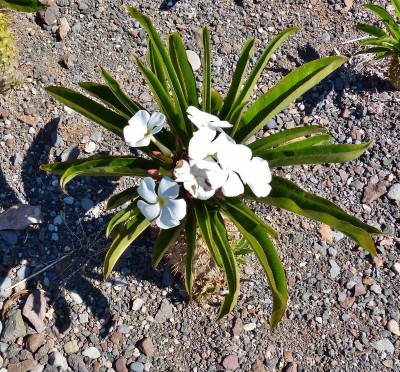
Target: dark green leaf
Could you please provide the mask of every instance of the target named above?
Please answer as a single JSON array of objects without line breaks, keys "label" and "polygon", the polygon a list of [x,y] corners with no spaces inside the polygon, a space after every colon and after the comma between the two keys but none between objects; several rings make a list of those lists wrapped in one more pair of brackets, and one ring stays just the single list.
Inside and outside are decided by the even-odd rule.
[{"label": "dark green leaf", "polygon": [[261,223],[256,223],[255,219],[257,216],[249,214],[242,208],[240,209],[231,207],[228,203],[223,208],[223,212],[227,215],[238,228],[250,245],[257,256],[261,264],[269,282],[273,295],[273,310],[270,322],[270,328],[274,329],[284,314],[287,302],[287,291],[286,276],[279,257],[272,242],[264,230],[260,227]]},{"label": "dark green leaf", "polygon": [[86,92],[100,100],[110,108],[114,110],[119,114],[124,117],[128,120],[132,117],[132,113],[116,98],[111,90],[108,86],[101,84],[90,82],[82,82],[78,85],[86,91]]},{"label": "dark green leaf", "polygon": [[211,57],[210,38],[210,34],[208,28],[204,25],[202,30],[203,50],[203,69],[202,102],[202,110],[206,112],[211,112]]},{"label": "dark green leaf", "polygon": [[253,54],[254,48],[255,38],[251,38],[245,43],[238,61],[236,65],[231,84],[227,94],[225,98],[224,103],[219,115],[221,119],[225,119],[231,110],[240,91],[249,61]]},{"label": "dark green leaf", "polygon": [[372,4],[364,4],[363,6],[366,8],[370,10],[380,17],[383,22],[392,36],[396,38],[398,41],[400,38],[400,31],[399,27],[393,18],[390,14],[390,13],[380,6]]},{"label": "dark green leaf", "polygon": [[45,8],[47,6],[39,2],[38,0],[0,0],[0,5],[3,5],[11,9],[16,11],[27,12],[35,12],[40,11],[40,10]]},{"label": "dark green leaf", "polygon": [[304,139],[300,139],[287,144],[282,145],[277,148],[268,151],[271,151],[269,152],[279,151],[283,151],[296,150],[308,148],[312,146],[328,145],[330,142],[331,136],[328,134],[324,134],[320,135],[317,135],[309,137]]},{"label": "dark green leaf", "polygon": [[137,237],[149,226],[151,222],[145,219],[143,215],[139,214],[137,218],[133,218],[127,225],[123,232],[117,235],[107,252],[104,262],[104,279],[106,280],[110,274],[118,260],[124,252]]},{"label": "dark green leaf", "polygon": [[260,139],[253,142],[248,145],[252,151],[254,156],[259,156],[255,153],[261,153],[272,148],[279,146],[285,143],[293,140],[299,138],[309,135],[319,133],[325,133],[328,131],[324,128],[319,126],[313,125],[315,126],[310,126],[298,127],[286,130],[281,131],[266,137]]},{"label": "dark green leaf", "polygon": [[211,94],[211,114],[218,116],[223,104],[223,99],[220,93],[216,91],[213,91]]},{"label": "dark green leaf", "polygon": [[273,176],[271,184],[272,189],[270,194],[266,197],[262,198],[257,198],[247,189],[245,193],[248,198],[271,205],[276,206],[312,219],[326,224],[340,231],[348,236],[373,255],[377,255],[375,245],[370,234],[377,235],[382,233],[377,229],[362,222],[356,218],[348,214],[333,203],[325,199],[306,192],[291,182],[283,178],[277,176]]},{"label": "dark green leaf", "polygon": [[133,186],[126,189],[110,197],[107,202],[107,208],[108,210],[117,208],[129,201],[135,200],[138,196],[137,190],[137,186]]},{"label": "dark green leaf", "polygon": [[138,111],[142,109],[141,105],[138,104],[129,97],[121,87],[117,81],[103,68],[101,66],[101,73],[107,85],[113,93],[116,98],[131,112],[132,116]]},{"label": "dark green leaf", "polygon": [[278,167],[309,164],[315,164],[338,163],[350,161],[355,159],[361,155],[371,146],[371,142],[360,144],[329,145],[319,146],[313,146],[305,148],[285,150],[280,147],[262,152],[256,152],[256,155],[268,161],[268,163],[271,168]]},{"label": "dark green leaf", "polygon": [[400,19],[400,0],[391,0],[393,6],[396,12],[398,19]]},{"label": "dark green leaf", "polygon": [[158,51],[154,46],[153,43],[149,37],[148,39],[148,48],[147,59],[151,68],[151,70],[157,77],[160,82],[164,88],[164,89],[167,93],[168,91],[167,79],[165,73],[166,68],[164,63],[162,60]]},{"label": "dark green leaf", "polygon": [[228,240],[227,233],[223,220],[219,213],[215,212],[211,212],[211,226],[212,236],[216,247],[221,257],[227,283],[228,293],[224,298],[221,304],[218,315],[217,320],[230,313],[236,304],[240,289],[240,278],[235,256]]},{"label": "dark green leaf", "polygon": [[152,267],[155,269],[165,254],[171,246],[177,239],[179,235],[183,229],[184,225],[182,222],[181,224],[173,228],[161,230],[153,248],[152,261]]},{"label": "dark green leaf", "polygon": [[192,296],[192,291],[194,279],[194,261],[196,245],[197,231],[197,223],[193,203],[189,202],[188,204],[186,220],[185,228],[186,242],[187,248],[186,252],[185,273],[185,284],[186,290],[191,299]]},{"label": "dark green leaf", "polygon": [[196,84],[192,68],[188,60],[186,51],[183,44],[182,40],[179,34],[176,32],[168,36],[169,52],[171,60],[176,72],[185,96],[188,105],[198,107],[198,100]]},{"label": "dark green leaf", "polygon": [[265,125],[268,121],[292,102],[321,81],[323,79],[346,62],[346,58],[334,56],[320,59],[307,63],[291,72],[270,90],[257,99],[255,103],[245,112],[238,126],[231,132],[231,136],[238,142],[244,142]]},{"label": "dark green leaf", "polygon": [[106,233],[106,237],[108,237],[115,227],[126,222],[132,218],[137,218],[140,212],[141,213],[139,209],[135,206],[137,205],[133,203],[126,208],[127,209],[122,210],[115,215],[113,217],[110,221],[107,226]]},{"label": "dark green leaf", "polygon": [[383,30],[378,27],[372,25],[359,23],[356,26],[357,29],[361,31],[365,32],[373,36],[380,37],[388,37],[389,35]]},{"label": "dark green leaf", "polygon": [[70,89],[54,86],[45,88],[46,91],[58,101],[97,123],[121,137],[123,137],[123,128],[128,124],[128,120],[124,117],[110,110],[102,105],[83,95]]}]

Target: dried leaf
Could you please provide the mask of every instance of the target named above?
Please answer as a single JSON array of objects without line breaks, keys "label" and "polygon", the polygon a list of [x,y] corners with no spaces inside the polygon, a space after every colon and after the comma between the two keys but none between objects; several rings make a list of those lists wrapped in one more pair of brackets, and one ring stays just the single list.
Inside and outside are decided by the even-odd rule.
[{"label": "dried leaf", "polygon": [[32,224],[39,224],[43,222],[42,213],[40,207],[32,206],[24,204],[14,205],[4,212],[0,214],[0,230],[24,230]]},{"label": "dried leaf", "polygon": [[362,203],[367,204],[369,204],[376,200],[387,192],[387,182],[385,181],[379,181],[379,179],[377,175],[372,176],[368,182],[368,183],[364,189],[364,193],[362,201]]},{"label": "dried leaf", "polygon": [[38,333],[41,333],[45,328],[44,320],[46,312],[46,302],[45,298],[40,290],[35,290],[29,295],[25,304],[23,308],[23,314],[29,321]]}]

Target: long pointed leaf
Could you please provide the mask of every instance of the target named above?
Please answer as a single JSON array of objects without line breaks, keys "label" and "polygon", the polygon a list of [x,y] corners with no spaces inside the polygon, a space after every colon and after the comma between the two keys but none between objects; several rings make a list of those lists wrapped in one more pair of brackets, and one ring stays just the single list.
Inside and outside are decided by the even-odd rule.
[{"label": "long pointed leaf", "polygon": [[328,129],[316,125],[310,126],[298,127],[286,130],[281,131],[266,137],[262,138],[251,143],[247,146],[252,150],[254,156],[259,156],[254,154],[256,152],[262,152],[281,145],[292,140],[300,138],[308,135],[320,133],[326,133]]},{"label": "long pointed leaf", "polygon": [[389,36],[385,31],[378,27],[372,25],[359,23],[356,26],[357,29],[361,31],[365,32],[371,35],[378,37],[387,37]]},{"label": "long pointed leaf", "polygon": [[285,273],[279,257],[272,242],[264,230],[260,227],[260,223],[255,223],[255,218],[259,218],[250,210],[251,214],[243,209],[233,208],[228,204],[222,209],[232,221],[236,225],[252,248],[261,264],[269,282],[273,295],[273,310],[270,322],[270,328],[274,329],[284,314],[286,307],[288,297],[286,279]]},{"label": "long pointed leaf", "polygon": [[117,208],[129,201],[134,200],[138,197],[137,188],[137,186],[133,186],[126,189],[122,191],[117,194],[112,195],[108,200],[107,203],[107,208],[108,210]]},{"label": "long pointed leaf", "polygon": [[123,223],[128,221],[129,219],[137,217],[141,212],[140,211],[133,202],[130,206],[113,216],[113,217],[109,222],[107,226],[106,233],[106,237],[108,237],[115,227]]},{"label": "long pointed leaf", "polygon": [[101,73],[107,85],[113,93],[116,98],[130,111],[132,115],[133,115],[142,108],[142,107],[132,100],[125,92],[121,87],[117,81],[103,68],[101,66]]},{"label": "long pointed leaf", "polygon": [[396,38],[398,41],[400,38],[400,29],[399,27],[389,12],[388,12],[382,7],[377,5],[371,4],[364,4],[363,6],[368,9],[370,10],[380,17],[383,22],[392,36]]},{"label": "long pointed leaf", "polygon": [[249,61],[253,54],[254,48],[255,38],[251,38],[245,43],[238,61],[236,65],[234,73],[232,78],[232,82],[225,98],[223,106],[220,112],[219,116],[222,120],[226,118],[228,114],[231,110],[239,93],[241,88],[242,82],[244,78]]},{"label": "long pointed leaf", "polygon": [[210,36],[209,29],[205,26],[203,26],[202,34],[203,46],[203,74],[202,97],[202,110],[206,112],[211,112],[211,59]]},{"label": "long pointed leaf", "polygon": [[277,151],[281,151],[296,150],[308,148],[312,146],[319,146],[323,144],[326,145],[330,144],[331,135],[327,134],[320,134],[322,135],[317,135],[302,139],[297,140],[290,143],[279,146],[279,150],[277,148],[273,150],[269,150],[272,152]]},{"label": "long pointed leaf", "polygon": [[232,131],[231,136],[238,142],[244,142],[265,125],[268,121],[292,102],[321,81],[323,79],[347,61],[344,57],[338,57],[334,56],[320,59],[307,63],[290,73],[278,83],[269,91],[258,98],[254,104],[246,111],[237,127]]},{"label": "long pointed leaf", "polygon": [[199,226],[202,236],[209,250],[212,257],[216,263],[219,268],[222,268],[222,260],[217,248],[216,249],[215,243],[212,236],[212,230],[210,216],[204,202],[200,201],[195,201],[194,204],[197,222]]},{"label": "long pointed leaf", "polygon": [[223,104],[223,100],[222,96],[219,92],[215,91],[214,90],[211,94],[211,114],[218,116]]},{"label": "long pointed leaf", "polygon": [[126,229],[115,238],[107,252],[104,262],[104,279],[106,280],[110,274],[118,260],[124,252],[137,237],[149,226],[151,222],[145,219],[143,215],[139,215],[138,219],[134,219],[128,223]]},{"label": "long pointed leaf", "polygon": [[142,158],[113,156],[109,156],[107,157],[100,157],[68,168],[63,174],[60,180],[60,186],[64,189],[69,182],[74,178],[78,176],[148,176],[148,169],[157,169],[156,164],[154,161]]},{"label": "long pointed leaf", "polygon": [[114,94],[108,86],[102,84],[91,82],[80,82],[78,85],[88,93],[101,101],[105,104],[110,108],[114,110],[119,114],[123,116],[128,120],[132,117],[132,113],[116,98]]},{"label": "long pointed leaf", "polygon": [[152,267],[155,269],[165,254],[171,246],[177,239],[184,227],[183,222],[181,224],[173,228],[169,229],[161,230],[157,239],[154,246],[152,256]]},{"label": "long pointed leaf", "polygon": [[196,84],[192,68],[188,60],[186,51],[183,44],[182,40],[179,34],[176,32],[168,36],[169,52],[170,56],[172,64],[173,64],[182,88],[188,105],[198,107],[198,100]]},{"label": "long pointed leaf", "polygon": [[217,320],[230,313],[236,304],[240,288],[240,278],[235,256],[228,240],[226,228],[225,227],[221,216],[216,212],[212,212],[211,217],[212,220],[211,227],[213,239],[221,257],[227,283],[228,291],[229,293],[223,298],[217,318]]},{"label": "long pointed leaf", "polygon": [[312,164],[340,163],[350,161],[355,159],[364,153],[373,143],[369,142],[368,143],[358,144],[352,144],[336,145],[338,144],[319,146],[314,146],[296,149],[296,148],[286,150],[284,146],[269,150],[262,152],[257,151],[252,155],[258,156],[268,161],[268,163],[271,168],[297,165]]},{"label": "long pointed leaf", "polygon": [[160,82],[166,91],[168,91],[168,87],[167,80],[165,73],[165,65],[161,58],[159,53],[157,49],[155,48],[153,43],[149,37],[148,40],[148,48],[147,59],[150,66],[151,70],[157,77]]},{"label": "long pointed leaf", "polygon": [[46,91],[58,101],[79,113],[101,125],[107,129],[121,137],[123,137],[123,128],[128,124],[128,120],[124,117],[112,111],[100,104],[81,94],[70,89],[54,86],[45,88]]},{"label": "long pointed leaf", "polygon": [[46,7],[47,6],[39,2],[41,1],[35,0],[0,0],[0,5],[3,5],[11,9],[16,11],[27,12],[36,12]]},{"label": "long pointed leaf", "polygon": [[269,60],[271,56],[282,43],[289,37],[294,33],[300,29],[300,27],[293,27],[285,30],[278,34],[269,44],[260,57],[250,74],[244,86],[239,95],[232,106],[228,118],[229,118],[232,113],[237,106],[249,100],[255,86],[261,74]]},{"label": "long pointed leaf", "polygon": [[197,223],[193,203],[189,203],[188,206],[186,219],[185,230],[187,250],[186,249],[185,272],[185,284],[186,290],[190,297],[192,297],[192,291],[194,279],[194,261],[196,244],[197,230]]},{"label": "long pointed leaf", "polygon": [[400,19],[400,0],[391,0],[393,6],[396,12],[398,19]]},{"label": "long pointed leaf", "polygon": [[273,176],[271,184],[272,189],[270,194],[266,197],[262,198],[257,198],[247,189],[244,194],[250,199],[285,209],[312,219],[326,224],[340,231],[349,237],[373,255],[377,254],[375,246],[370,234],[376,235],[383,234],[379,230],[362,222],[356,218],[348,214],[333,203],[325,199],[309,193],[301,189],[293,183],[283,178],[277,176]]}]

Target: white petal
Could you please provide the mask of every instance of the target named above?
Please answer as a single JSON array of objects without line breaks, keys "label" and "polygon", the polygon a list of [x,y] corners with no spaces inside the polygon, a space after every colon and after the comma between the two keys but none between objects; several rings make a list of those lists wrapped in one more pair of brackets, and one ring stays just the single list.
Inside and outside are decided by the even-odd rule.
[{"label": "white petal", "polygon": [[184,182],[184,188],[195,198],[197,198],[199,187],[197,180],[193,177],[191,180]]},{"label": "white petal", "polygon": [[170,177],[166,176],[165,177],[164,176],[160,182],[160,184],[158,190],[158,195],[166,199],[174,199],[178,196],[179,192],[179,185],[173,180]]},{"label": "white petal", "polygon": [[232,197],[237,196],[243,193],[244,191],[244,187],[242,182],[237,174],[231,171],[230,170],[228,178],[226,182],[222,187],[221,189],[223,194],[228,197]]},{"label": "white petal", "polygon": [[138,200],[137,205],[142,214],[144,215],[147,220],[151,221],[158,217],[160,213],[160,206],[157,204],[149,204],[143,201],[144,200]]},{"label": "white petal", "polygon": [[242,169],[239,173],[243,181],[249,185],[253,192],[257,197],[262,197],[266,196],[270,193],[271,189],[269,184],[272,178],[268,163],[267,161],[258,157],[254,157],[248,164],[247,166]]},{"label": "white petal", "polygon": [[200,200],[207,200],[214,196],[216,190],[214,189],[205,190],[204,188],[200,187],[199,187],[196,198]]},{"label": "white petal", "polygon": [[258,197],[267,197],[271,190],[271,186],[267,183],[262,184],[258,183],[259,184],[249,184],[250,187],[253,193]]},{"label": "white petal", "polygon": [[173,219],[168,209],[166,208],[162,208],[161,211],[160,215],[156,220],[156,225],[163,229],[167,229],[172,228],[179,225],[181,221]]},{"label": "white petal", "polygon": [[127,142],[129,146],[134,147],[141,147],[137,145],[143,138],[145,136],[146,130],[141,130],[131,126],[125,126],[123,129],[123,133],[125,142]]},{"label": "white petal", "polygon": [[218,120],[218,122],[212,122],[211,125],[215,124],[219,126],[217,127],[224,128],[229,128],[233,126],[232,124],[231,124],[227,121],[222,121]]},{"label": "white petal", "polygon": [[165,117],[162,113],[158,112],[152,114],[148,122],[147,127],[152,130],[153,134],[157,133],[161,130],[163,125],[165,121]]},{"label": "white petal", "polygon": [[137,190],[138,190],[138,194],[149,203],[153,204],[157,202],[157,195],[155,191],[155,181],[150,177],[145,177],[141,182]]},{"label": "white petal", "polygon": [[186,214],[186,202],[184,199],[180,199],[174,200],[169,199],[168,198],[166,207],[169,211],[174,220],[180,220],[184,218]]},{"label": "white petal", "polygon": [[190,166],[188,162],[184,160],[179,160],[176,164],[176,166],[173,171],[176,183],[177,182],[186,182],[192,180],[193,178],[192,174],[190,172]]},{"label": "white petal", "polygon": [[189,106],[187,110],[189,120],[191,120],[195,125],[198,128],[206,127],[209,123],[215,121],[219,121],[218,117],[202,111],[193,106]]},{"label": "white petal", "polygon": [[143,137],[139,140],[136,142],[134,146],[130,145],[132,147],[144,147],[149,145],[151,140],[151,135],[146,135],[148,136]]},{"label": "white petal", "polygon": [[150,114],[145,110],[139,110],[128,122],[130,126],[140,129],[141,128],[145,130],[143,131],[146,131],[148,127],[148,122],[150,118]]},{"label": "white petal", "polygon": [[191,159],[197,160],[201,160],[205,158],[210,155],[213,155],[211,143],[215,137],[216,131],[210,129],[206,127],[199,130],[195,132],[192,138],[189,143],[188,154]]},{"label": "white petal", "polygon": [[234,145],[232,144],[228,144],[215,154],[218,160],[218,161],[223,169],[232,170],[237,171],[243,168],[250,160],[252,156],[252,152],[247,146],[239,144]]}]

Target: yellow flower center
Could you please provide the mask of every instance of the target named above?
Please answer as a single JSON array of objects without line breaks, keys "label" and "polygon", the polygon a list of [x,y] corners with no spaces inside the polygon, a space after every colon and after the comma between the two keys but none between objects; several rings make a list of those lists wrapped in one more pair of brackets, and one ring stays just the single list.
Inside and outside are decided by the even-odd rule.
[{"label": "yellow flower center", "polygon": [[167,200],[164,198],[159,196],[157,199],[157,203],[158,203],[160,207],[165,207],[167,204]]}]

